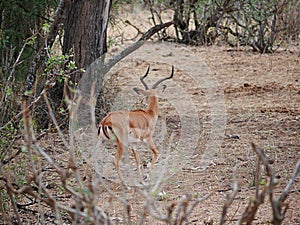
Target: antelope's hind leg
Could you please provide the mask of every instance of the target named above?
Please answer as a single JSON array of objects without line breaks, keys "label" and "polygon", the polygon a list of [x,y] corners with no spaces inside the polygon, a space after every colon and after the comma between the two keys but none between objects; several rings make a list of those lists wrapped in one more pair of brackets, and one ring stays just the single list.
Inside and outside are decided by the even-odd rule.
[{"label": "antelope's hind leg", "polygon": [[139,181],[142,182],[142,179],[140,167],[141,167],[140,164],[140,159],[139,154],[136,149],[136,144],[133,144],[133,147],[132,152],[134,156],[136,164],[138,174],[139,178]]},{"label": "antelope's hind leg", "polygon": [[121,173],[120,168],[119,161],[120,163],[121,156],[122,158],[124,148],[122,144],[119,140],[116,140],[117,148],[117,155],[116,153],[114,164],[117,172],[122,183],[124,184],[124,179]]}]

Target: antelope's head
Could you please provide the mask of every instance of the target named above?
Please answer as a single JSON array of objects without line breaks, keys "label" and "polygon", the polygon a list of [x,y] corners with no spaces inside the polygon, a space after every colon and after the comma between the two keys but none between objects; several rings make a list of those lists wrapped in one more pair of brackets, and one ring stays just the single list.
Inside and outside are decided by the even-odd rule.
[{"label": "antelope's head", "polygon": [[149,65],[146,72],[144,76],[140,77],[140,80],[144,87],[144,89],[138,88],[134,88],[133,90],[138,94],[143,96],[143,103],[149,105],[151,97],[152,98],[157,98],[158,94],[164,92],[167,86],[165,85],[159,85],[164,81],[172,78],[174,73],[174,67],[172,64],[172,70],[171,75],[165,78],[158,80],[155,84],[154,83],[150,89],[144,80],[147,76],[149,72],[150,68],[150,65]]}]

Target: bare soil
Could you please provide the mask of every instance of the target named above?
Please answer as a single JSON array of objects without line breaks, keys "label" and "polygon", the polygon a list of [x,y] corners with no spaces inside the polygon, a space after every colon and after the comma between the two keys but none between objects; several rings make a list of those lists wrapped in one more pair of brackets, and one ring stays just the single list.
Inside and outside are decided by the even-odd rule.
[{"label": "bare soil", "polygon": [[[272,167],[278,180],[274,195],[279,196],[291,177],[297,162],[300,158],[300,81],[299,50],[282,50],[273,54],[263,55],[243,50],[215,46],[207,47],[192,47],[169,43],[149,42],[124,60],[112,70],[106,84],[106,100],[112,103],[112,110],[145,107],[134,105],[137,100],[131,88],[137,85],[141,86],[139,79],[150,63],[151,67],[148,83],[170,74],[171,66],[176,66],[173,81],[165,82],[168,86],[165,92],[159,97],[160,112],[155,141],[161,155],[160,162],[166,159],[167,154],[166,147],[172,141],[172,153],[167,178],[159,191],[163,195],[155,202],[158,212],[166,213],[172,204],[179,201],[188,193],[191,197],[192,201],[208,194],[212,194],[195,207],[189,219],[190,224],[218,224],[226,198],[232,191],[234,168],[236,169],[239,191],[228,211],[227,224],[235,224],[255,195],[254,183],[256,170],[257,158],[250,145],[251,141],[264,149],[268,157],[273,162]],[[125,196],[130,208],[132,223],[138,222],[145,198],[135,187],[124,192],[112,163],[106,163],[105,168],[111,172],[111,177],[107,177],[106,187],[99,185],[99,206],[113,218],[115,224],[124,224],[124,205],[120,199]],[[68,164],[69,154],[61,139],[55,134],[50,134],[40,141],[41,147],[60,165],[64,167]],[[288,208],[283,224],[300,224],[300,177],[298,176],[287,200]],[[45,164],[44,173],[45,184],[59,203],[69,206],[75,201],[57,186],[59,179],[50,167]],[[260,206],[253,224],[269,224],[272,218],[272,209],[267,195],[264,203]],[[32,224],[37,220],[36,213],[39,209],[34,207],[21,213],[24,223]],[[139,146],[143,163],[151,159],[150,151],[144,146]],[[153,217],[148,216],[143,224],[164,224]],[[262,170],[261,190],[267,182],[266,171]],[[50,212],[44,215],[44,221],[54,221]],[[112,145],[109,152],[111,159],[117,149]],[[84,171],[84,164],[79,165],[80,172]],[[130,157],[130,164],[134,165],[134,159]],[[132,169],[132,177],[137,172]],[[158,174],[157,167],[152,169]],[[66,224],[69,216],[65,215]],[[165,125],[166,133],[162,132]]]},{"label": "bare soil", "polygon": [[[136,85],[139,76],[143,74],[149,63],[152,67],[151,76],[160,77],[169,74],[171,64],[175,66],[174,84],[168,84],[166,92],[160,99],[160,118],[166,121],[168,133],[176,134],[174,140],[180,140],[182,126],[181,113],[172,102],[177,101],[185,108],[190,106],[183,97],[183,92],[190,96],[190,100],[196,109],[199,121],[200,131],[199,136],[191,131],[183,131],[188,133],[188,137],[198,138],[196,149],[182,148],[183,153],[190,156],[190,160],[177,163],[179,169],[176,174],[167,181],[163,189],[167,196],[160,205],[162,211],[166,211],[172,203],[187,194],[200,197],[208,193],[213,193],[209,198],[199,204],[189,220],[191,224],[218,224],[227,195],[231,193],[232,188],[234,167],[236,167],[239,191],[229,211],[227,218],[227,224],[235,224],[255,195],[254,181],[257,164],[257,155],[251,150],[250,142],[254,143],[265,150],[266,155],[273,161],[272,167],[278,180],[274,195],[279,196],[291,177],[297,162],[300,158],[300,57],[299,44],[279,49],[273,54],[257,54],[246,48],[232,48],[224,46],[194,47],[161,42],[151,43],[146,44],[123,61],[117,70],[119,89],[132,84]],[[289,196],[286,202],[289,206],[283,224],[300,224],[300,177],[298,176]],[[142,29],[150,28],[148,14],[140,9],[132,8],[132,12],[123,16]],[[254,224],[269,224],[272,218],[272,210],[267,196],[265,202],[258,210]],[[133,211],[138,212],[141,206],[136,197],[136,192],[132,191],[132,197],[130,201]],[[136,31],[132,27],[126,26],[121,28],[124,37],[135,37]],[[266,181],[266,172],[262,171],[262,189]],[[150,218],[145,224],[161,224]],[[189,146],[191,140],[187,138],[183,145]],[[167,13],[163,16],[166,21],[170,19],[170,15]],[[161,129],[162,125],[158,124],[157,130]],[[196,124],[188,124],[193,128]],[[144,157],[152,157],[144,153]],[[172,29],[167,31],[172,34]],[[160,143],[160,149],[164,144]]]}]

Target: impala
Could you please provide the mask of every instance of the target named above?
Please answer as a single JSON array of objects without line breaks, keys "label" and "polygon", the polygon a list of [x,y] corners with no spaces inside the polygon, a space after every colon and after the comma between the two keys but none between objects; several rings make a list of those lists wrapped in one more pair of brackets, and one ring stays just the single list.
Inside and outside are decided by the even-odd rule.
[{"label": "impala", "polygon": [[[153,136],[159,112],[158,105],[158,94],[163,92],[167,85],[159,85],[164,81],[172,78],[174,73],[174,66],[172,66],[171,76],[158,80],[150,89],[144,80],[147,76],[151,67],[149,66],[144,76],[140,77],[140,80],[144,87],[144,89],[138,88],[133,89],[136,93],[143,96],[143,102],[149,106],[145,110],[141,109],[130,111],[121,111],[111,112],[99,123],[98,130],[98,135],[101,142],[106,139],[115,141],[117,146],[117,153],[115,157],[114,164],[117,172],[123,184],[124,180],[122,174],[121,174],[119,162],[125,150],[131,143],[133,147],[132,150],[135,160],[139,177],[141,180],[140,163],[140,159],[135,145],[140,142],[146,143],[151,150],[153,154],[151,165],[155,164],[158,159],[158,151],[153,141],[152,136]],[[85,176],[90,163],[88,162],[85,172]],[[92,160],[92,155],[89,159]]]}]

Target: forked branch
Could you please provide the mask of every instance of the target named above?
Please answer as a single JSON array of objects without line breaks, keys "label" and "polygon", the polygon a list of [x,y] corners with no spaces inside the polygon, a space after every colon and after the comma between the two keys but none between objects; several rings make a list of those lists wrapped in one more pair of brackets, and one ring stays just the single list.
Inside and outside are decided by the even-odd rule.
[{"label": "forked branch", "polygon": [[[275,187],[278,183],[273,170],[271,166],[270,160],[268,158],[265,154],[263,150],[253,143],[251,143],[252,148],[259,158],[257,167],[261,167],[261,163],[266,169],[267,175],[269,179],[268,183],[265,186],[261,192],[257,191],[255,198],[249,203],[245,211],[240,219],[236,224],[241,224],[245,223],[247,224],[251,224],[255,217],[255,215],[259,207],[264,201],[266,195],[269,195],[269,199],[271,204],[273,214],[272,223],[276,225],[281,225],[285,217],[286,212],[288,207],[288,204],[284,202],[288,195],[291,188],[294,183],[296,178],[298,175],[300,168],[300,160],[298,160],[297,164],[292,177],[282,193],[278,199],[273,196]],[[258,185],[259,187],[259,182],[256,182],[256,190],[259,190]]]}]

